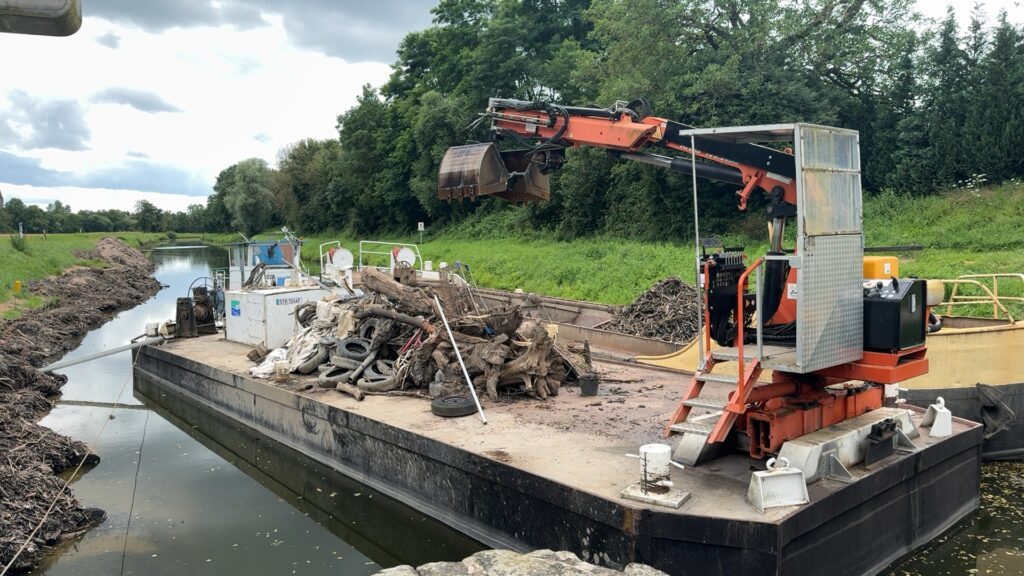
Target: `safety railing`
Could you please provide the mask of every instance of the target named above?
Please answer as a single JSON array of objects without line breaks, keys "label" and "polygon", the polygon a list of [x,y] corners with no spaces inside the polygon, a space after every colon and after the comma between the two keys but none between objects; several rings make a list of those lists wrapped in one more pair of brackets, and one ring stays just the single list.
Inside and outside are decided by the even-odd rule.
[{"label": "safety railing", "polygon": [[[953,280],[941,280],[945,285],[952,285],[949,300],[939,305],[945,307],[945,315],[951,315],[954,306],[992,306],[992,319],[1000,319],[1000,314],[1011,323],[1016,321],[1013,315],[1003,302],[1011,302],[1024,304],[1024,295],[999,295],[999,279],[1011,279],[1020,282],[1018,289],[1020,294],[1024,294],[1024,273],[993,273],[991,274],[974,274],[962,275]],[[983,294],[965,294],[961,292],[961,286],[972,286],[978,288]],[[983,281],[991,281],[991,287]]]},{"label": "safety railing", "polygon": [[745,374],[744,330],[745,298],[746,293],[745,286],[751,272],[755,272],[755,286],[757,313],[756,311],[757,325],[756,329],[757,343],[757,358],[759,362],[763,355],[761,304],[761,294],[760,269],[764,261],[764,257],[759,257],[741,274],[737,287],[737,301],[736,314],[737,336],[736,344],[737,352],[739,393],[737,393],[736,398],[746,398],[742,391],[747,385]]},{"label": "safety railing", "polygon": [[319,256],[319,276],[322,281],[323,279],[323,275],[330,256],[330,249],[333,247],[341,248],[341,242],[337,240],[323,243],[320,244],[318,248]]},{"label": "safety railing", "polygon": [[[392,248],[407,248],[415,252],[417,264],[413,267],[421,271],[423,268],[423,259],[417,245],[413,244],[393,242],[373,241],[364,240],[359,242],[359,270],[370,267],[386,269],[388,266],[377,266],[369,264],[365,261],[365,257],[376,256],[381,256],[392,257]],[[385,250],[374,249],[386,246]]]}]

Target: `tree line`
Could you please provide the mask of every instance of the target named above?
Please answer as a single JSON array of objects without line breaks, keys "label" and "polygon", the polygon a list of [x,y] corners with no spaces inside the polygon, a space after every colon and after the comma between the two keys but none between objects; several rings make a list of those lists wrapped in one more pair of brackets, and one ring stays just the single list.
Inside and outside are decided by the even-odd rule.
[{"label": "tree line", "polygon": [[72,207],[58,200],[47,205],[45,209],[33,204],[29,205],[19,198],[10,198],[0,209],[0,232],[10,233],[17,232],[20,224],[22,232],[36,234],[45,233],[108,232],[133,231],[154,232],[208,232],[205,207],[201,204],[192,205],[185,211],[175,212],[162,210],[148,200],[137,201],[133,211],[114,209],[73,211]]},{"label": "tree line", "polygon": [[[933,23],[916,14],[911,0],[441,0],[433,10],[433,26],[407,35],[400,44],[389,80],[378,88],[365,86],[354,107],[337,116],[337,139],[299,141],[281,151],[273,167],[261,159],[246,159],[222,170],[205,205],[190,207],[189,217],[167,223],[213,231],[253,232],[284,224],[303,233],[342,230],[358,235],[413,231],[420,220],[436,228],[496,212],[508,212],[519,229],[554,231],[564,238],[600,233],[639,238],[676,238],[691,231],[689,183],[685,176],[611,158],[601,150],[570,149],[565,168],[552,177],[552,201],[541,205],[513,206],[491,199],[447,205],[435,198],[437,168],[447,146],[488,139],[486,127],[471,124],[491,96],[601,106],[642,97],[652,102],[653,114],[697,126],[753,125],[802,121],[858,129],[865,190],[925,195],[985,179],[991,183],[1024,175],[1024,32],[1002,12],[991,20],[977,4],[966,28],[961,30],[951,7],[944,19]],[[737,226],[733,189],[706,184],[700,203],[702,217],[729,227]],[[749,225],[763,227],[757,200],[751,204]]]}]

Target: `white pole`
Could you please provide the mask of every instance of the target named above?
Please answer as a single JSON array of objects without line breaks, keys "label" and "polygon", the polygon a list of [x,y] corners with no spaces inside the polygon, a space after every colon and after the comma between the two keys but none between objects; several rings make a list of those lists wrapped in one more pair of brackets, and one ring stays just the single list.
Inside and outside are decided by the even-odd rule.
[{"label": "white pole", "polygon": [[695,235],[695,267],[697,290],[698,331],[697,335],[698,351],[698,368],[703,370],[705,361],[705,352],[703,348],[703,304],[703,287],[701,281],[701,264],[700,259],[701,255],[700,244],[698,206],[698,186],[697,179],[695,138],[692,132],[690,136],[691,144],[691,157],[694,219]]},{"label": "white pole", "polygon": [[469,375],[458,347],[445,315],[441,302],[435,293],[434,298],[437,308],[450,340],[467,383],[472,397],[476,406],[482,422],[486,425],[487,423],[483,410],[479,402],[472,380]]}]

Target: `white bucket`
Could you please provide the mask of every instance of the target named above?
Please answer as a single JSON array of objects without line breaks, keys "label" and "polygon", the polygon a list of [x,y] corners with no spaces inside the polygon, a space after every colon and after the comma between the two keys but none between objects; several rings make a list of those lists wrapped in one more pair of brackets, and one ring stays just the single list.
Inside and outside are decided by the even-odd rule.
[{"label": "white bucket", "polygon": [[653,443],[642,445],[639,450],[639,454],[641,463],[641,473],[647,483],[654,483],[669,479],[671,470],[671,447],[665,444]]}]

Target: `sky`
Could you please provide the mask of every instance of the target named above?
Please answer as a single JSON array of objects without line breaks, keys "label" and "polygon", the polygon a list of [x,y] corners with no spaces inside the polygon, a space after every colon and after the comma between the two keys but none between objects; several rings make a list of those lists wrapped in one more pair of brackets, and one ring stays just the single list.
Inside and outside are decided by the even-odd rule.
[{"label": "sky", "polygon": [[[354,105],[363,85],[380,86],[388,77],[397,47],[405,33],[430,26],[432,0],[82,0],[84,19],[81,30],[69,38],[0,34],[0,190],[6,198],[17,197],[42,207],[57,199],[77,210],[115,208],[131,210],[137,200],[147,199],[163,209],[184,210],[189,204],[204,203],[220,170],[240,160],[258,156],[273,165],[281,148],[303,138],[336,138],[335,117]],[[1024,22],[1021,0],[988,0],[984,3],[990,20],[1004,7],[1014,22]],[[949,1],[917,0],[918,9],[927,16],[941,18]],[[966,18],[974,1],[954,1],[962,20]]]}]

